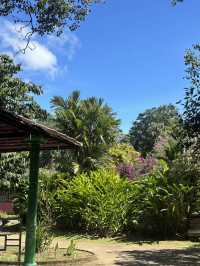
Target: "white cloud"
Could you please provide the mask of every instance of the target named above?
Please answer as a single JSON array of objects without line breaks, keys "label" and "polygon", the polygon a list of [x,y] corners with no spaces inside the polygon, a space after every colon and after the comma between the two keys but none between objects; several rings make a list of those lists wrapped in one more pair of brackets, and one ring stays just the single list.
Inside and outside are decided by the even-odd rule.
[{"label": "white cloud", "polygon": [[24,65],[28,68],[34,70],[47,70],[51,72],[52,73],[56,71],[57,65],[57,59],[55,55],[47,48],[36,41],[32,41],[31,44],[32,49],[27,49],[25,53],[25,54],[20,53],[17,55],[22,62],[23,60]]},{"label": "white cloud", "polygon": [[7,21],[4,21],[2,26],[0,29],[0,43],[1,47],[5,52],[5,50],[14,55],[17,61],[22,63],[24,67],[28,69],[35,70],[35,71],[42,70],[48,71],[49,73],[54,74],[57,69],[57,59],[56,55],[45,46],[37,41],[36,36],[32,36],[31,43],[30,41],[29,46],[23,54],[20,50],[26,48],[27,40],[24,39],[26,35],[29,31],[29,29],[24,27],[20,24],[13,24]]},{"label": "white cloud", "polygon": [[60,37],[54,36],[56,35],[51,35],[45,38],[41,39],[35,33],[31,38],[31,40],[28,47],[24,53],[21,51],[27,46],[27,41],[25,37],[30,31],[29,27],[24,27],[21,23],[16,24],[12,23],[7,20],[1,20],[0,35],[0,50],[14,57],[16,61],[22,64],[23,68],[34,71],[45,71],[50,74],[54,77],[56,73],[57,74],[65,75],[68,71],[68,64],[72,59],[81,45],[79,38],[73,33],[69,31],[64,32]]},{"label": "white cloud", "polygon": [[59,51],[62,55],[66,56],[68,60],[72,60],[77,51],[81,46],[81,43],[78,37],[73,33],[69,31],[68,31],[64,33],[59,37],[52,35],[48,36],[48,46],[52,48],[53,50],[56,46],[57,51]]}]

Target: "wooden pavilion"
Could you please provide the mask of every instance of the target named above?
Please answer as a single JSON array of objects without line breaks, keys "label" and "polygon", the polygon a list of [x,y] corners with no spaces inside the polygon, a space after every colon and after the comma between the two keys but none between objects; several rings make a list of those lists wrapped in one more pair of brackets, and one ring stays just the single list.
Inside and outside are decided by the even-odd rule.
[{"label": "wooden pavilion", "polygon": [[61,133],[55,130],[35,122],[19,115],[13,114],[4,110],[0,109],[0,153],[15,152],[26,151],[30,151],[30,176],[29,185],[28,206],[26,228],[25,256],[24,263],[25,266],[36,266],[35,258],[37,215],[38,187],[39,158],[40,150],[68,149],[76,149],[80,147],[81,143],[72,138]]}]

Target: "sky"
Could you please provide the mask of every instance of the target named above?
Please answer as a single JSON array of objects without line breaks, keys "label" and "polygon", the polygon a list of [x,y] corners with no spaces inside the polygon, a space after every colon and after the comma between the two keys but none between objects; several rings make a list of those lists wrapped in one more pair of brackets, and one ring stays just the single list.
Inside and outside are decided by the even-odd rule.
[{"label": "sky", "polygon": [[184,55],[185,51],[200,40],[200,21],[199,16],[200,0],[187,0],[175,7],[170,6],[170,0],[106,0],[106,4],[98,4],[93,6],[92,11],[80,28],[75,32],[66,31],[59,39],[53,35],[46,37],[33,36],[30,46],[32,49],[27,50],[25,54],[15,52],[24,46],[23,37],[27,29],[21,30],[21,25],[14,25],[8,18],[0,19],[0,52],[13,55],[16,62],[21,63],[24,70],[21,76],[24,80],[33,82],[42,86],[44,91],[44,95],[37,98],[38,102],[47,110],[51,111],[50,99],[56,95],[66,97],[74,90],[80,90],[82,98],[94,96],[103,98],[113,109],[121,120],[121,129],[127,133],[133,121],[137,118],[138,114],[146,109],[164,104],[175,103],[184,97],[184,88],[186,84],[184,78]]}]

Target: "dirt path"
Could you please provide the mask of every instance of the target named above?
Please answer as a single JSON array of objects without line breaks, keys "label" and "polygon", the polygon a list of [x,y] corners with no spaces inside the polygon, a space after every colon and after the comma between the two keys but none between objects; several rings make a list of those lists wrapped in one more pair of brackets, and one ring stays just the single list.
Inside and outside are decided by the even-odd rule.
[{"label": "dirt path", "polygon": [[[81,264],[81,266],[139,266],[143,265],[162,266],[189,266],[200,265],[200,245],[198,245],[188,241],[172,241],[150,242],[131,242],[123,241],[123,239],[99,239],[93,240],[74,236],[72,237],[58,237],[54,239],[53,244],[54,246],[58,242],[60,248],[66,248],[70,245],[70,240],[73,239],[76,243],[77,248],[89,251],[95,254],[96,260],[92,262],[88,263]],[[24,235],[23,237],[23,245],[24,243]],[[0,243],[1,244],[1,238]]]},{"label": "dirt path", "polygon": [[[142,265],[165,266],[179,266],[186,265],[191,266],[196,265],[200,265],[200,248],[195,247],[191,242],[181,241],[163,241],[159,243],[142,243],[138,244],[117,242],[112,240],[107,239],[103,240],[93,240],[81,239],[77,241],[77,246],[78,248],[87,250],[92,252],[96,255],[97,259],[95,262],[89,263],[85,263],[84,266],[109,266],[113,265],[130,266]],[[59,240],[59,245],[65,247],[69,244],[69,240],[63,240]]]}]

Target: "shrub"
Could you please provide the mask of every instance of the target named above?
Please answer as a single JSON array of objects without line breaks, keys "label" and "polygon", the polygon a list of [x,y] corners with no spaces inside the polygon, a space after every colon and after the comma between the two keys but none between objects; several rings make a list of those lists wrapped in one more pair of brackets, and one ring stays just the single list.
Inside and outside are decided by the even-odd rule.
[{"label": "shrub", "polygon": [[126,143],[122,143],[120,144],[116,144],[111,147],[108,151],[108,156],[109,156],[111,160],[114,165],[118,165],[122,163],[132,163],[136,161],[139,158],[140,154],[130,145]]},{"label": "shrub", "polygon": [[193,150],[189,149],[188,149],[183,152],[183,153],[178,155],[174,161],[172,163],[169,172],[169,176],[172,181],[174,180],[179,183],[193,187],[193,188],[190,201],[192,203],[191,205],[190,212],[199,212],[200,210],[200,167],[199,154],[196,154]]},{"label": "shrub", "polygon": [[127,212],[131,186],[127,180],[122,180],[115,172],[107,170],[97,170],[99,171],[94,171],[89,174],[81,174],[69,183],[68,189],[58,191],[57,195],[58,199],[57,212],[58,210],[58,222],[65,225],[67,229],[78,230],[84,230],[91,233],[95,233],[102,236],[115,234],[122,231],[126,224]]},{"label": "shrub", "polygon": [[51,244],[52,240],[52,236],[49,231],[48,229],[43,222],[39,222],[41,223],[38,223],[36,234],[36,251],[37,253],[45,251]]},{"label": "shrub", "polygon": [[132,231],[137,231],[153,236],[159,236],[160,238],[164,238],[174,236],[178,233],[184,233],[186,228],[186,219],[190,211],[192,200],[193,190],[193,186],[176,182],[172,182],[167,173],[168,172],[162,172],[160,171],[148,176],[139,179],[134,183],[134,187],[131,202],[129,206],[129,219],[128,228],[132,229]]},{"label": "shrub", "polygon": [[18,216],[19,214],[20,219],[22,224],[25,225],[26,221],[27,206],[28,196],[28,180],[22,180],[19,184],[19,186],[17,192],[13,194],[13,207],[14,211]]},{"label": "shrub", "polygon": [[134,180],[136,178],[136,174],[135,167],[131,164],[122,164],[122,163],[118,165],[117,170],[120,176],[120,177],[124,178],[128,178],[128,180]]},{"label": "shrub", "polygon": [[126,177],[130,180],[134,180],[139,177],[142,176],[146,175],[152,172],[156,167],[158,163],[154,157],[149,156],[146,158],[140,157],[133,163],[121,163],[117,166],[117,170],[120,176],[122,177]]}]

